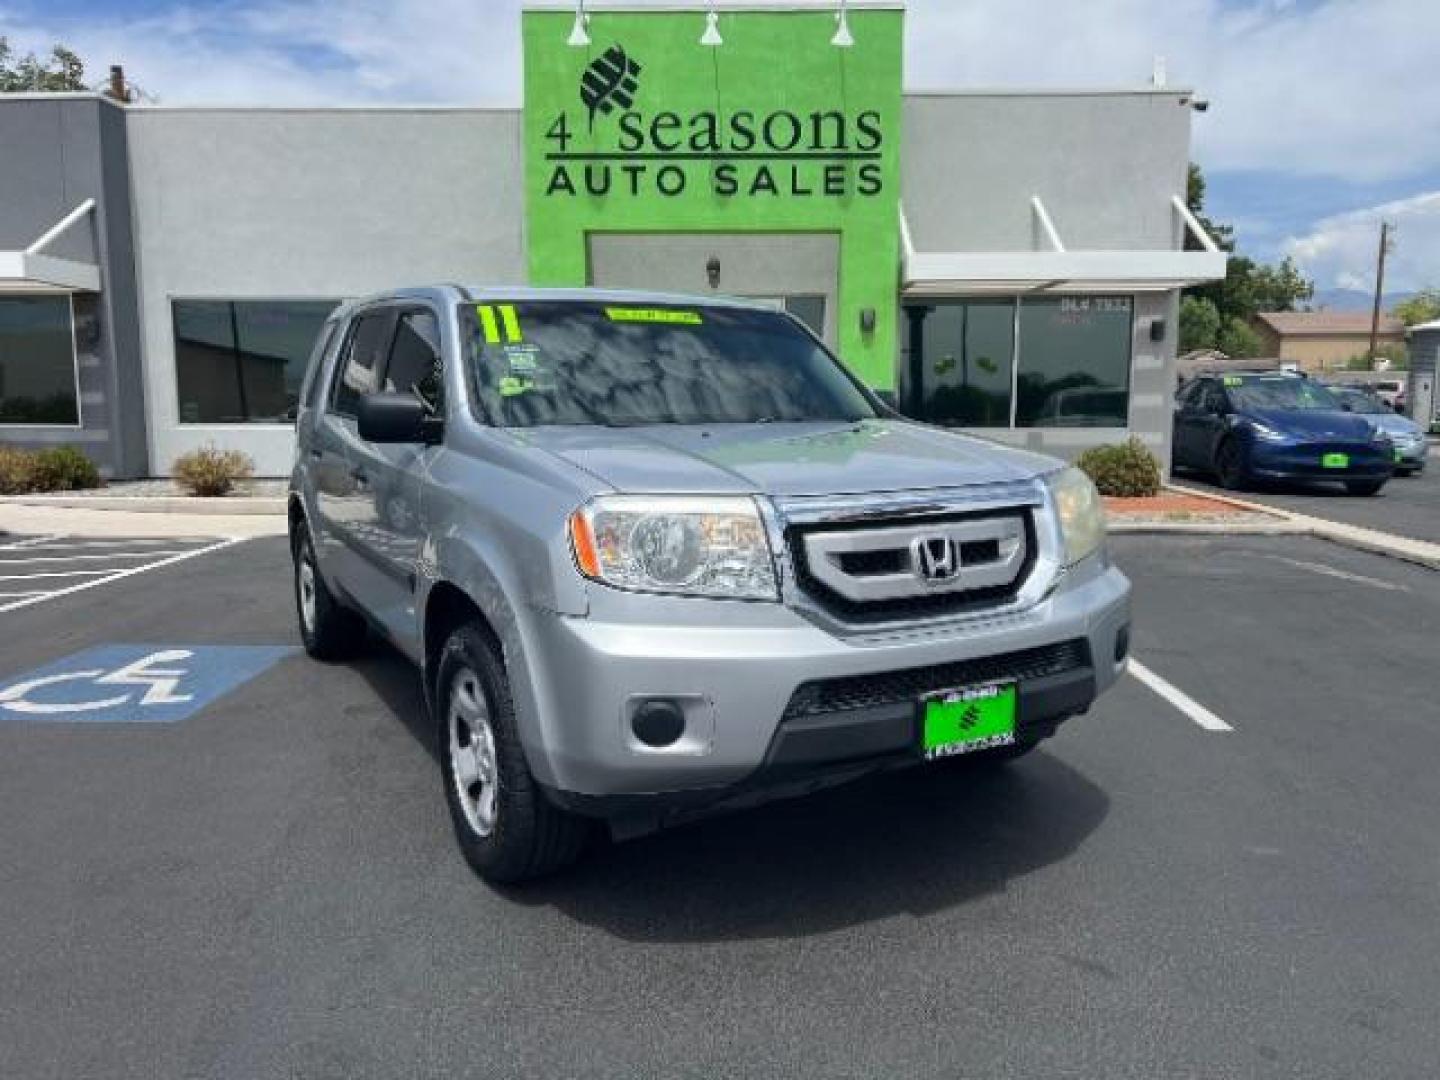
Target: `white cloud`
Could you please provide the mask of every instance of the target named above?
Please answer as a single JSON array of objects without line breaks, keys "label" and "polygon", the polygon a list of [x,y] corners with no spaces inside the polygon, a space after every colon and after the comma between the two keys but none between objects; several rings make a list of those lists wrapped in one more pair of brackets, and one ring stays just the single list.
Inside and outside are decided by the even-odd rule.
[{"label": "white cloud", "polygon": [[1389,221],[1395,229],[1392,249],[1387,261],[1386,292],[1407,291],[1440,284],[1440,191],[1434,191],[1373,207],[1328,217],[1317,222],[1308,234],[1287,240],[1282,249],[1294,258],[1304,272],[1320,284],[1365,290],[1372,290],[1381,220]]},{"label": "white cloud", "polygon": [[[1212,110],[1195,121],[1197,156],[1210,169],[1263,169],[1364,182],[1440,171],[1440,125],[1423,121],[1424,109],[1440,96],[1440,67],[1432,59],[1440,31],[1440,4],[1433,0],[1255,0],[1244,6],[1229,0],[964,0],[910,0],[907,56],[908,84],[925,87],[1134,85],[1148,80],[1154,54],[1165,55],[1171,83],[1192,85],[1212,101]],[[118,58],[143,86],[170,103],[346,103],[380,101],[512,104],[520,99],[518,0],[239,0],[199,8],[181,0],[139,18],[98,0],[95,13],[69,20],[0,14],[0,30],[23,48],[45,49],[55,39],[74,45],[97,75]]]}]

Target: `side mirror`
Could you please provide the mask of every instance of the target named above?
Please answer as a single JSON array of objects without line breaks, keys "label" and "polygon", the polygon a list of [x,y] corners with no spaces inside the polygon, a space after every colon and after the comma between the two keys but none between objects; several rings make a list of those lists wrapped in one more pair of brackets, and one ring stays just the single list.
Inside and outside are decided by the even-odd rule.
[{"label": "side mirror", "polygon": [[443,438],[443,422],[432,415],[425,403],[413,395],[406,393],[374,393],[361,398],[357,412],[357,427],[360,437],[368,442],[384,444],[438,444]]}]

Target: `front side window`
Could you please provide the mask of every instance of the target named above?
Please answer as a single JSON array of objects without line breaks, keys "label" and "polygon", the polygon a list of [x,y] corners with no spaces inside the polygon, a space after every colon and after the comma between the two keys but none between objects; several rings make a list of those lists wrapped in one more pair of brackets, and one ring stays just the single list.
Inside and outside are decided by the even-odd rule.
[{"label": "front side window", "polygon": [[501,426],[711,424],[780,421],[851,421],[876,415],[868,398],[828,352],[785,315],[770,311],[708,307],[637,306],[556,301],[464,305],[461,312],[478,394],[487,416]]},{"label": "front side window", "polygon": [[422,398],[438,412],[443,412],[443,367],[438,321],[434,313],[426,308],[403,313],[398,322],[384,378],[383,389],[388,392],[412,393]]},{"label": "front side window", "polygon": [[377,390],[377,376],[391,325],[392,313],[383,309],[365,313],[358,318],[347,342],[346,353],[342,356],[334,386],[332,410],[339,414],[352,417],[357,415],[360,399]]},{"label": "front side window", "polygon": [[325,320],[337,305],[337,301],[207,300],[176,300],[172,306],[179,413],[180,423],[283,423],[294,419],[307,364]]},{"label": "front side window", "polygon": [[1025,298],[1020,303],[1016,422],[1017,427],[1125,427],[1128,421],[1129,378],[1133,324],[1132,307],[1129,297],[1070,296]]},{"label": "front side window", "polygon": [[71,302],[68,296],[0,296],[0,423],[22,425],[75,425],[79,423]]}]

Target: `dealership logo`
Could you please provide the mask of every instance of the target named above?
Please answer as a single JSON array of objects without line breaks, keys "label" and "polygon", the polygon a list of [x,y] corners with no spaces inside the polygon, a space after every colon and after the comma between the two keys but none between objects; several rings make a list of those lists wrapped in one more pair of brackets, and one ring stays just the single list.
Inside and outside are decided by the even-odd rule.
[{"label": "dealership logo", "polygon": [[[582,129],[573,106],[551,113],[544,131],[545,197],[659,196],[666,199],[704,191],[718,198],[835,199],[878,196],[884,188],[885,128],[881,112],[873,108],[847,108],[843,103],[826,101],[812,108],[740,106],[683,112],[670,107],[647,110],[638,104],[642,66],[622,44],[613,43],[579,71],[579,98],[587,121]],[[655,96],[653,64],[647,76],[650,99]],[[611,120],[597,128],[598,117]]]},{"label": "dealership logo", "polygon": [[951,580],[960,572],[960,561],[956,545],[947,537],[940,534],[918,537],[912,544],[912,561],[916,574],[929,583],[941,583]]},{"label": "dealership logo", "polygon": [[580,99],[588,111],[589,128],[593,130],[596,112],[608,116],[617,106],[627,110],[632,107],[642,67],[618,45],[613,45],[582,72],[580,84]]},{"label": "dealership logo", "polygon": [[972,702],[964,711],[959,719],[958,724],[959,728],[963,731],[968,731],[974,727],[980,720],[980,708],[978,704]]}]

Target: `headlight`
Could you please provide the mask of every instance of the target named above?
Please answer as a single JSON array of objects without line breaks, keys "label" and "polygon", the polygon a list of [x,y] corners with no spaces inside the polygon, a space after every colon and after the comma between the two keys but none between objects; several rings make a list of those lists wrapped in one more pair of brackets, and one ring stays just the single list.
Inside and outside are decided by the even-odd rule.
[{"label": "headlight", "polygon": [[1273,442],[1288,442],[1291,438],[1280,430],[1258,421],[1250,421],[1250,427],[1256,437],[1264,441]]},{"label": "headlight", "polygon": [[1087,475],[1078,468],[1069,467],[1046,478],[1056,510],[1065,551],[1064,562],[1068,565],[1072,565],[1101,548],[1105,535],[1105,516],[1102,502],[1096,487]]},{"label": "headlight", "polygon": [[753,600],[778,599],[773,558],[757,506],[749,497],[716,497],[598,496],[570,517],[570,538],[577,567],[588,577],[617,588],[643,592]]}]

